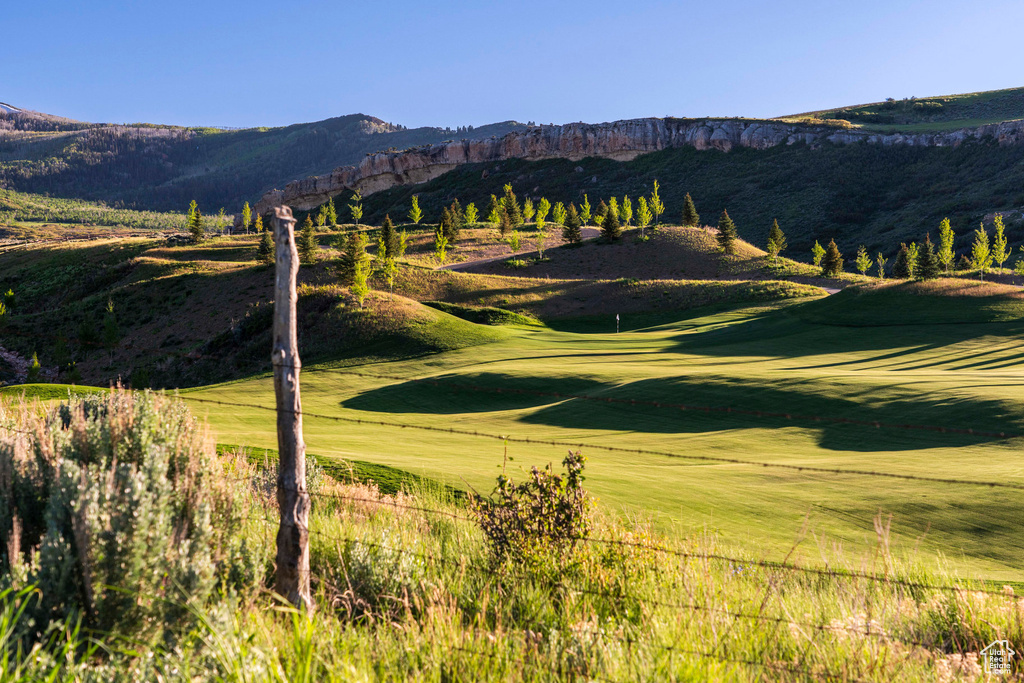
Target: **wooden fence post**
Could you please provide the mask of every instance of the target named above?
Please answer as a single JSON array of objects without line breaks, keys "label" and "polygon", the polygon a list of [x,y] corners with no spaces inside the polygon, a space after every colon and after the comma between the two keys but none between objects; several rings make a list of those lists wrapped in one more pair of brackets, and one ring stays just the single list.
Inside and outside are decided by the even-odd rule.
[{"label": "wooden fence post", "polygon": [[277,500],[280,512],[280,524],[277,537],[276,574],[276,591],[296,606],[308,610],[312,608],[309,570],[310,564],[308,527],[310,500],[306,487],[305,466],[305,445],[303,439],[299,376],[301,364],[298,351],[296,306],[297,302],[296,284],[299,261],[294,235],[295,220],[289,207],[283,206],[275,209],[273,222],[276,247],[276,263],[272,359],[276,400],[279,461],[277,485]]}]

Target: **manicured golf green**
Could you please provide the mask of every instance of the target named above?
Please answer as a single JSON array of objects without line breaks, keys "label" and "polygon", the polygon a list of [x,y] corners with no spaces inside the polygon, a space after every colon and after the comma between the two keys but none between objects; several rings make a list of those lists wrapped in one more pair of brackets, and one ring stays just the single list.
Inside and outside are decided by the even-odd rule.
[{"label": "manicured golf green", "polygon": [[[689,534],[705,530],[718,534],[724,547],[746,549],[780,559],[799,541],[793,559],[815,563],[843,558],[856,568],[876,541],[875,515],[892,516],[892,546],[932,568],[938,563],[964,576],[1024,581],[1024,491],[842,474],[838,475],[696,460],[686,456],[709,456],[761,462],[1024,484],[1023,439],[833,422],[831,418],[1024,434],[1024,355],[1017,299],[948,298],[897,288],[866,294],[848,291],[834,297],[735,310],[704,311],[674,322],[623,319],[623,332],[616,335],[612,318],[603,332],[592,320],[578,328],[519,327],[495,342],[412,359],[351,367],[312,366],[302,372],[304,413],[484,432],[496,435],[662,451],[673,455],[610,452],[589,448],[588,485],[603,507]],[[306,415],[304,427],[309,453],[381,463],[482,492],[489,491],[502,463],[505,445],[498,439],[334,421]],[[208,417],[218,442],[275,447],[275,421],[267,410],[191,402],[197,414]],[[263,377],[181,392],[182,398],[274,406],[272,379]],[[560,460],[568,446],[508,443],[512,471]],[[791,418],[680,409],[667,403],[791,414]],[[626,399],[626,403],[551,396],[553,392],[598,398]],[[346,374],[353,372],[399,377],[384,379]]]}]

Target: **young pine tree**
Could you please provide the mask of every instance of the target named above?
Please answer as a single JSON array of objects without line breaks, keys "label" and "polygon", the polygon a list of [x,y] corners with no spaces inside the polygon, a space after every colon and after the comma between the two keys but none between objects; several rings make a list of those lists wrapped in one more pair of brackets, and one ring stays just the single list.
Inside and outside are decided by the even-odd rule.
[{"label": "young pine tree", "polygon": [[442,233],[446,239],[448,245],[452,245],[457,237],[458,231],[456,224],[456,218],[454,213],[450,207],[445,207],[442,211],[441,219],[438,228]]},{"label": "young pine tree", "polygon": [[624,195],[619,210],[619,217],[622,225],[628,226],[632,220],[633,212],[631,200],[628,195]]},{"label": "young pine tree", "polygon": [[562,202],[557,202],[552,209],[552,221],[556,224],[563,225],[567,214],[567,210]]},{"label": "young pine tree", "polygon": [[338,220],[336,207],[333,200],[333,197],[330,197],[327,203],[327,224],[333,228],[337,225],[337,220]]},{"label": "young pine tree", "polygon": [[659,195],[659,184],[657,180],[654,180],[652,194],[649,201],[649,206],[657,226],[661,215],[665,210],[665,206]]},{"label": "young pine tree", "polygon": [[975,233],[975,240],[972,246],[971,267],[978,270],[980,278],[983,282],[985,274],[992,263],[993,257],[989,242],[989,238],[982,223]]},{"label": "young pine tree", "polygon": [[339,237],[339,242],[344,241],[343,250],[338,263],[338,278],[342,285],[351,286],[355,283],[360,268],[369,273],[369,258],[366,252],[367,239],[362,233],[354,231]]},{"label": "young pine tree", "polygon": [[313,222],[310,216],[307,214],[298,242],[297,247],[301,263],[307,265],[315,264],[317,254],[319,247],[316,236]]},{"label": "young pine tree", "polygon": [[888,259],[880,252],[879,252],[876,259],[878,276],[880,280],[885,280],[885,265]]},{"label": "young pine tree", "polygon": [[735,224],[729,216],[727,210],[723,210],[718,223],[718,230],[717,239],[719,246],[724,253],[728,255],[732,255],[736,253],[736,247],[735,243],[737,236]]},{"label": "young pine tree", "polygon": [[478,215],[478,210],[474,203],[470,202],[466,207],[465,212],[465,222],[467,226],[473,225],[477,223],[479,214]]},{"label": "young pine tree", "polygon": [[192,210],[191,220],[189,226],[189,230],[193,243],[202,243],[206,238],[206,231],[203,217],[200,210],[195,205],[194,200],[189,210]]},{"label": "young pine tree", "polygon": [[30,363],[27,370],[26,383],[31,384],[39,383],[41,378],[41,371],[42,369],[36,353],[34,352]]},{"label": "young pine tree", "polygon": [[594,211],[593,218],[596,225],[601,226],[608,211],[608,206],[602,198]]},{"label": "young pine tree", "polygon": [[543,222],[547,217],[551,209],[551,204],[546,198],[542,197],[539,201],[536,208],[536,218],[538,222]]},{"label": "young pine tree", "polygon": [[613,196],[609,198],[607,206],[607,211],[616,214],[617,222],[621,223],[621,216],[619,212],[619,207],[618,200]]},{"label": "young pine tree", "polygon": [[905,243],[901,243],[900,249],[895,258],[892,270],[892,277],[899,279],[908,279],[911,275],[911,271],[909,265],[910,260],[908,247]]},{"label": "young pine tree", "polygon": [[938,261],[947,275],[954,261],[955,255],[953,249],[955,236],[948,218],[944,218],[939,227],[939,248],[937,254]]},{"label": "young pine tree", "polygon": [[494,194],[490,195],[490,201],[487,209],[486,220],[494,226],[500,228],[501,214],[501,204]]},{"label": "young pine tree", "polygon": [[192,226],[195,214],[197,210],[197,203],[194,199],[190,203],[186,213],[185,220],[184,228],[186,231],[190,231]]},{"label": "young pine tree", "polygon": [[686,227],[698,227],[700,219],[692,199],[689,193],[686,193],[684,200],[684,205],[682,213],[682,225]]},{"label": "young pine tree", "polygon": [[[441,266],[445,263],[447,255],[448,240],[444,233],[440,223],[438,227],[435,231],[435,239],[434,243],[435,251],[435,256]],[[507,212],[502,209],[502,221],[507,222],[508,220]]]},{"label": "young pine tree", "polygon": [[584,200],[578,213],[579,218],[582,226],[586,226],[591,218],[591,214],[592,208],[587,195],[584,195]]},{"label": "young pine tree", "polygon": [[461,234],[461,230],[465,223],[465,216],[464,211],[456,198],[449,208],[451,222],[449,230],[446,234],[451,245],[455,246]]},{"label": "young pine tree", "polygon": [[609,206],[607,211],[601,224],[601,232],[603,239],[607,242],[617,241],[621,236],[621,230],[619,222],[618,212]]},{"label": "young pine tree", "polygon": [[513,227],[517,227],[522,224],[523,218],[519,203],[515,194],[512,189],[511,183],[504,185],[504,195],[502,201]]},{"label": "young pine tree", "polygon": [[918,268],[918,260],[920,249],[916,242],[912,242],[907,248],[907,259],[908,277],[911,279],[916,279]]},{"label": "young pine tree", "polygon": [[919,249],[918,253],[916,273],[918,279],[925,280],[932,280],[938,278],[940,273],[940,265],[933,245],[930,240],[930,235],[926,235],[926,241]]},{"label": "young pine tree", "polygon": [[812,248],[812,262],[815,267],[820,267],[823,258],[825,254],[825,250],[820,244],[817,240],[816,240]]},{"label": "young pine tree", "polygon": [[502,239],[506,238],[508,235],[514,228],[511,218],[503,203],[499,209],[498,220],[498,225],[499,233]]},{"label": "young pine tree", "polygon": [[386,253],[379,255],[382,257],[397,258],[397,253],[399,246],[399,238],[389,215],[386,215],[381,227],[380,234],[380,240],[384,247]]},{"label": "young pine tree", "polygon": [[997,267],[1002,269],[1003,265],[1010,255],[1007,250],[1007,240],[1004,232],[1005,228],[1002,216],[998,214],[994,217],[994,224],[995,232],[992,243],[992,258]]},{"label": "young pine tree", "polygon": [[575,246],[580,244],[582,240],[581,219],[574,204],[570,203],[567,213],[562,233],[563,239],[569,244]]},{"label": "young pine tree", "polygon": [[[273,265],[275,261],[275,245],[270,230],[261,230],[260,235],[260,240],[257,248],[256,257],[257,262],[264,265]],[[261,223],[259,216],[257,216],[257,223]]]},{"label": "young pine tree", "polygon": [[324,227],[327,222],[327,207],[325,203],[319,209],[315,223],[316,227]]},{"label": "young pine tree", "polygon": [[525,223],[531,222],[535,214],[535,208],[531,199],[527,197],[523,200],[522,216]]},{"label": "young pine tree", "polygon": [[364,259],[356,262],[353,272],[352,282],[349,288],[352,295],[357,299],[360,309],[362,309],[364,304],[365,299],[370,290],[368,283],[371,269],[369,258]]},{"label": "young pine tree", "polygon": [[422,218],[423,214],[419,206],[417,195],[413,195],[411,199],[411,208],[408,214],[409,221],[414,224],[418,224]]},{"label": "young pine tree", "polygon": [[822,265],[822,276],[834,278],[839,276],[843,271],[843,261],[842,256],[833,238],[827,246]]},{"label": "young pine tree", "polygon": [[358,229],[360,221],[363,215],[362,196],[359,190],[356,190],[352,198],[352,201],[349,206],[352,219],[357,229]]},{"label": "young pine tree", "polygon": [[249,231],[252,218],[252,213],[251,208],[247,200],[243,205],[241,213],[242,226],[246,233]]},{"label": "young pine tree", "polygon": [[773,219],[773,224],[770,229],[767,244],[767,253],[772,257],[773,264],[777,264],[779,254],[787,248],[787,241],[785,236],[778,224],[777,219]]},{"label": "young pine tree", "polygon": [[640,196],[637,201],[637,225],[641,230],[641,235],[644,229],[652,222],[652,215],[645,197]]},{"label": "young pine tree", "polygon": [[864,245],[860,245],[857,250],[857,254],[855,262],[855,266],[858,272],[863,276],[873,266],[872,261],[868,254]]}]

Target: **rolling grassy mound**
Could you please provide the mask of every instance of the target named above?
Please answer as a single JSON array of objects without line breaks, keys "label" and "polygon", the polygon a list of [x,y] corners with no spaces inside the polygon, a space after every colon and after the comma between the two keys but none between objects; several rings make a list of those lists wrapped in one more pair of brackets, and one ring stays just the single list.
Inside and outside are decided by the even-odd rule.
[{"label": "rolling grassy mound", "polygon": [[821,269],[783,258],[779,267],[771,267],[766,258],[766,252],[742,240],[736,242],[737,255],[727,256],[720,253],[714,229],[664,226],[655,231],[646,230],[648,241],[638,241],[639,230],[628,230],[620,241],[609,244],[599,240],[588,240],[578,247],[565,246],[545,251],[546,258],[541,261],[523,259],[528,256],[536,257],[536,252],[518,255],[514,258],[527,267],[510,268],[509,260],[495,261],[465,268],[465,272],[526,276],[535,278],[598,279],[632,278],[646,280],[780,279],[791,276],[816,277]]},{"label": "rolling grassy mound", "polygon": [[827,299],[813,302],[792,311],[802,319],[822,324],[861,326],[925,325],[946,324],[1024,322],[1024,292],[1021,288],[1009,285],[951,278],[924,282],[885,282],[849,288]]}]

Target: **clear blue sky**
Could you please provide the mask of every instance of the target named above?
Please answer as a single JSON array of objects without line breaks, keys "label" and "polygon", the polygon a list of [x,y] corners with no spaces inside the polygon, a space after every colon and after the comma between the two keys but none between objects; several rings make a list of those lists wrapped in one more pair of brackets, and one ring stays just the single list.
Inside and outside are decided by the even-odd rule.
[{"label": "clear blue sky", "polygon": [[510,119],[541,122],[602,121],[645,116],[772,116],[895,97],[924,96],[1024,86],[1024,53],[1021,48],[1024,6],[1019,0],[980,2],[869,0],[854,3],[751,0],[679,2],[585,0],[501,2],[451,0],[289,1],[219,1],[3,0],[0,15],[0,102],[84,120],[232,126],[280,125],[360,112],[410,126],[479,124]]}]

